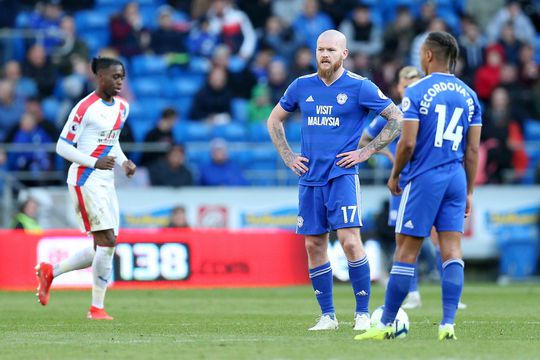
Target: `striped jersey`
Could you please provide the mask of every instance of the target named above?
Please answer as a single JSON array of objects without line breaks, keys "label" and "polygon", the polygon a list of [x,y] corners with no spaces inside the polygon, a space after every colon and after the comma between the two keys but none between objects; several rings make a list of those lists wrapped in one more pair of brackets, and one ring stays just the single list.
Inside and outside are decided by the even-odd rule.
[{"label": "striped jersey", "polygon": [[335,165],[340,160],[335,156],[341,153],[357,149],[364,124],[370,111],[378,114],[392,103],[372,81],[346,70],[342,75],[331,84],[327,85],[320,79],[317,73],[300,77],[291,83],[280,101],[281,106],[287,113],[299,109],[301,113],[301,155],[309,159],[308,167],[309,171],[300,177],[299,184],[310,186],[324,186],[331,179],[347,174],[357,174],[355,167],[348,169]]},{"label": "striped jersey", "polygon": [[[125,99],[115,96],[112,103],[107,103],[94,92],[92,92],[78,103],[72,110],[59,138],[74,146],[83,153],[96,158],[100,158],[108,155],[115,156],[119,148],[119,137],[129,112],[129,105]],[[102,170],[86,167],[76,163],[72,163],[69,169],[67,183],[71,185],[83,186],[87,184],[102,184],[114,181],[114,173],[110,170]]]}]

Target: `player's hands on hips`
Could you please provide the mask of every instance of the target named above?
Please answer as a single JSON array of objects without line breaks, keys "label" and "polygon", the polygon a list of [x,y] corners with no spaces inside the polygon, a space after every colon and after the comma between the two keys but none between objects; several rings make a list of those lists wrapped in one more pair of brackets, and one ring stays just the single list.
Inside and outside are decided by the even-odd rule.
[{"label": "player's hands on hips", "polygon": [[469,217],[471,215],[472,207],[472,194],[467,194],[466,201],[465,218]]},{"label": "player's hands on hips", "polygon": [[122,165],[122,166],[127,177],[131,177],[135,174],[137,166],[130,160],[126,160]]},{"label": "player's hands on hips", "polygon": [[387,183],[387,186],[393,195],[399,195],[402,193],[402,189],[400,188],[399,183],[400,177],[398,176],[399,177],[390,176],[390,177]]},{"label": "player's hands on hips", "polygon": [[115,161],[116,157],[114,156],[105,156],[103,157],[98,159],[96,162],[94,167],[97,169],[104,170],[111,170],[113,169],[115,165]]},{"label": "player's hands on hips", "polygon": [[369,159],[372,154],[364,148],[339,154],[335,157],[342,158],[336,164],[341,167],[350,168]]},{"label": "player's hands on hips", "polygon": [[307,166],[303,163],[308,163],[309,159],[299,155],[294,154],[291,160],[292,161],[287,162],[286,164],[296,175],[301,176],[309,170]]}]

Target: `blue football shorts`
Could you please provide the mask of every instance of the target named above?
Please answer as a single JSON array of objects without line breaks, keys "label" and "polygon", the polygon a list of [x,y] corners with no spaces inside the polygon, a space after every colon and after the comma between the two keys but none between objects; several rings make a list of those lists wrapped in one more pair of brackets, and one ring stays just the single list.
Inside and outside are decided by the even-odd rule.
[{"label": "blue football shorts", "polygon": [[389,208],[388,225],[394,227],[395,227],[397,218],[398,211],[401,199],[401,195],[397,195],[397,196],[392,195],[389,204]]},{"label": "blue football shorts", "polygon": [[311,186],[299,185],[299,211],[296,232],[299,234],[310,235],[320,235],[336,229],[362,226],[361,217],[360,185],[358,175],[351,175],[344,175],[329,180],[325,186]]},{"label": "blue football shorts", "polygon": [[398,212],[395,231],[398,233],[418,237],[429,237],[432,226],[438,231],[449,231],[464,232],[464,218],[466,203],[466,175],[462,163],[454,162],[437,167],[419,175],[407,183],[403,192]]}]

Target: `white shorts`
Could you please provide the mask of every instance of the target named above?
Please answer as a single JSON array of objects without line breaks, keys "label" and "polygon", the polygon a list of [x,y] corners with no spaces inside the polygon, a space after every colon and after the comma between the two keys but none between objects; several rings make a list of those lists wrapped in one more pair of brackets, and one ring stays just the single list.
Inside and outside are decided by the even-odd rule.
[{"label": "white shorts", "polygon": [[81,231],[89,233],[95,231],[113,229],[115,235],[118,236],[119,224],[119,210],[118,201],[114,185],[112,183],[109,185],[100,185],[86,184],[83,186],[68,185],[69,192],[79,219]]}]

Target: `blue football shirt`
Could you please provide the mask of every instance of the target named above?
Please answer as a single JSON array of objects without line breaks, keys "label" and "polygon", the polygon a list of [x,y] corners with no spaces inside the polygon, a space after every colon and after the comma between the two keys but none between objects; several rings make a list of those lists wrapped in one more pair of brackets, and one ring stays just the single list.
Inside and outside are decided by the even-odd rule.
[{"label": "blue football shirt", "polygon": [[365,78],[346,70],[337,80],[330,85],[326,85],[316,73],[300,77],[291,83],[280,101],[281,107],[288,112],[300,109],[302,122],[301,131],[301,155],[309,159],[309,171],[300,177],[299,184],[311,186],[324,186],[329,180],[345,174],[356,174],[355,167],[347,169],[336,165],[338,160],[336,156],[341,153],[357,149],[365,119],[371,110],[378,114],[392,103],[380,90],[375,84]]},{"label": "blue football shirt", "polygon": [[418,121],[419,125],[416,146],[410,162],[410,167],[405,180],[407,182],[419,175],[433,168],[452,162],[462,162],[466,146],[467,133],[469,126],[482,126],[481,110],[476,93],[460,80],[451,74],[441,73],[433,73],[407,87],[402,104],[402,109],[404,113],[404,121]]}]

